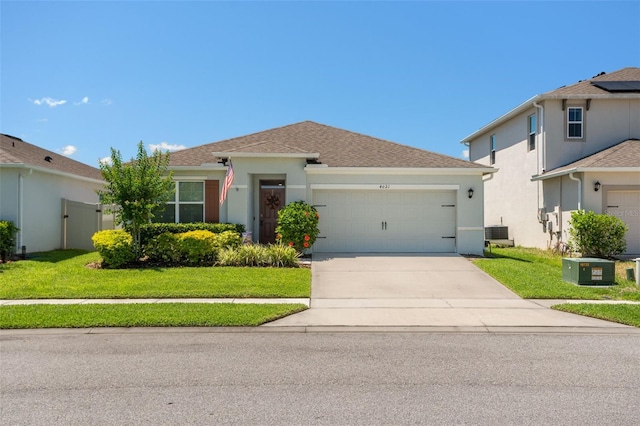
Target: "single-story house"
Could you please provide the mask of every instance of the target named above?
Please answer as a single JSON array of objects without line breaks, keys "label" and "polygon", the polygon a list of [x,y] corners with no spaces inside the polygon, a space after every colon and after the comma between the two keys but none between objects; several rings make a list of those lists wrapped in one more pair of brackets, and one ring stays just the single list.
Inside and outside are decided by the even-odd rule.
[{"label": "single-story house", "polygon": [[[173,222],[227,222],[244,224],[255,242],[274,242],[278,210],[289,202],[303,200],[315,206],[320,215],[320,235],[313,248],[313,252],[445,252],[467,254],[482,254],[484,246],[483,209],[483,176],[494,173],[494,168],[310,121],[306,121],[170,153],[169,167],[174,173],[176,193],[157,220]],[[232,164],[234,179],[223,204],[219,203],[220,192],[228,169]]]},{"label": "single-story house", "polygon": [[9,135],[0,134],[0,220],[11,220],[19,228],[16,251],[20,252],[24,246],[27,252],[37,252],[63,248],[93,249],[91,235],[103,226],[101,209],[96,191],[104,186],[100,170],[80,162],[41,148]]}]

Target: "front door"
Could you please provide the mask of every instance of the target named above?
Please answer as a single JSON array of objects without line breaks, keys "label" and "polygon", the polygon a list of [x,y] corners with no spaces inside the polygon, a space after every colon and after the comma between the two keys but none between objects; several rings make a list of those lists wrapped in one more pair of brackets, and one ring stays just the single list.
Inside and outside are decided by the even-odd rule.
[{"label": "front door", "polygon": [[275,243],[278,212],[285,204],[285,190],[284,181],[280,180],[266,180],[260,182],[260,213],[259,242],[264,244],[269,243]]}]

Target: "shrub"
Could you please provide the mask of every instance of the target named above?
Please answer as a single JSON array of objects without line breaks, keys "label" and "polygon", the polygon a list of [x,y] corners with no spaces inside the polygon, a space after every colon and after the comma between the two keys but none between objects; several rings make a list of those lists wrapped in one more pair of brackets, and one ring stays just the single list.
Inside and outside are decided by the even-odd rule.
[{"label": "shrub", "polygon": [[300,254],[295,248],[281,244],[272,244],[268,246],[269,266],[276,267],[299,267],[299,258]]},{"label": "shrub", "polygon": [[206,230],[218,234],[224,233],[226,231],[235,231],[240,236],[242,232],[245,232],[245,226],[241,224],[217,223],[208,223],[199,222],[195,223],[150,223],[140,226],[141,244],[144,246],[152,239],[162,234],[167,233],[177,234],[191,231],[202,230]]},{"label": "shrub", "polygon": [[19,230],[12,221],[2,220],[0,222],[0,255],[3,261],[6,261],[7,257],[13,255],[15,251],[16,239],[16,234]]},{"label": "shrub", "polygon": [[583,257],[587,257],[610,258],[615,255],[623,253],[626,249],[626,244],[625,235],[627,227],[622,220],[614,216],[602,214],[596,214],[592,211],[586,213],[584,210],[572,211],[570,223],[571,227],[569,231],[570,237],[569,243],[573,251],[580,252]]},{"label": "shrub", "polygon": [[221,250],[218,255],[218,265],[223,266],[252,267],[299,267],[298,261],[299,253],[292,247],[286,246],[279,244],[265,246],[256,244],[257,245],[244,245],[234,248],[226,248]]},{"label": "shrub", "polygon": [[144,253],[152,263],[166,264],[167,265],[176,264],[180,262],[180,257],[179,242],[176,234],[172,234],[167,232],[151,239],[145,246]]},{"label": "shrub", "polygon": [[199,230],[182,233],[176,235],[178,242],[181,263],[193,266],[205,264],[214,264],[218,250],[216,243],[216,235],[209,231]]},{"label": "shrub", "polygon": [[104,265],[111,268],[120,268],[129,264],[136,260],[133,244],[133,238],[130,234],[123,230],[104,230],[95,233],[92,237],[93,245],[99,253],[103,260]]},{"label": "shrub", "polygon": [[233,248],[238,247],[242,245],[242,239],[241,235],[234,231],[225,231],[216,235],[216,239],[215,243],[216,247],[221,248],[219,249],[226,248]]},{"label": "shrub", "polygon": [[293,247],[300,252],[311,247],[314,243],[319,233],[318,224],[319,218],[319,214],[315,208],[303,201],[296,201],[289,204],[280,210],[278,214],[278,225],[276,229],[277,236],[277,240],[286,245]]}]

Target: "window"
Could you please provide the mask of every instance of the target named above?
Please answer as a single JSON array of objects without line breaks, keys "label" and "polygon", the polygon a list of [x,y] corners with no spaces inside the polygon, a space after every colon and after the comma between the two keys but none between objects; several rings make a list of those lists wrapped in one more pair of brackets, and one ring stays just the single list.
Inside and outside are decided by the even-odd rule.
[{"label": "window", "polygon": [[183,181],[174,183],[175,191],[163,210],[155,213],[154,222],[175,223],[204,222],[204,182]]},{"label": "window", "polygon": [[537,130],[536,121],[536,116],[535,114],[528,117],[528,150],[531,151],[536,149],[536,134]]},{"label": "window", "polygon": [[571,139],[579,139],[583,138],[583,107],[568,107],[567,110],[567,137]]},{"label": "window", "polygon": [[496,136],[495,134],[490,136],[490,163],[492,166],[495,162],[496,152]]}]

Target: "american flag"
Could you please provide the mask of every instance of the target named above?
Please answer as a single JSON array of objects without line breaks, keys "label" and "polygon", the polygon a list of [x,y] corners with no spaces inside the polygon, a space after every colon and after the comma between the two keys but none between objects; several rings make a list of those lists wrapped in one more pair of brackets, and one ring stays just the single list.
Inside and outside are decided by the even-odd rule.
[{"label": "american flag", "polygon": [[220,197],[220,205],[222,205],[227,197],[227,193],[232,184],[234,177],[234,173],[231,160],[229,158],[229,163],[225,178]]}]

